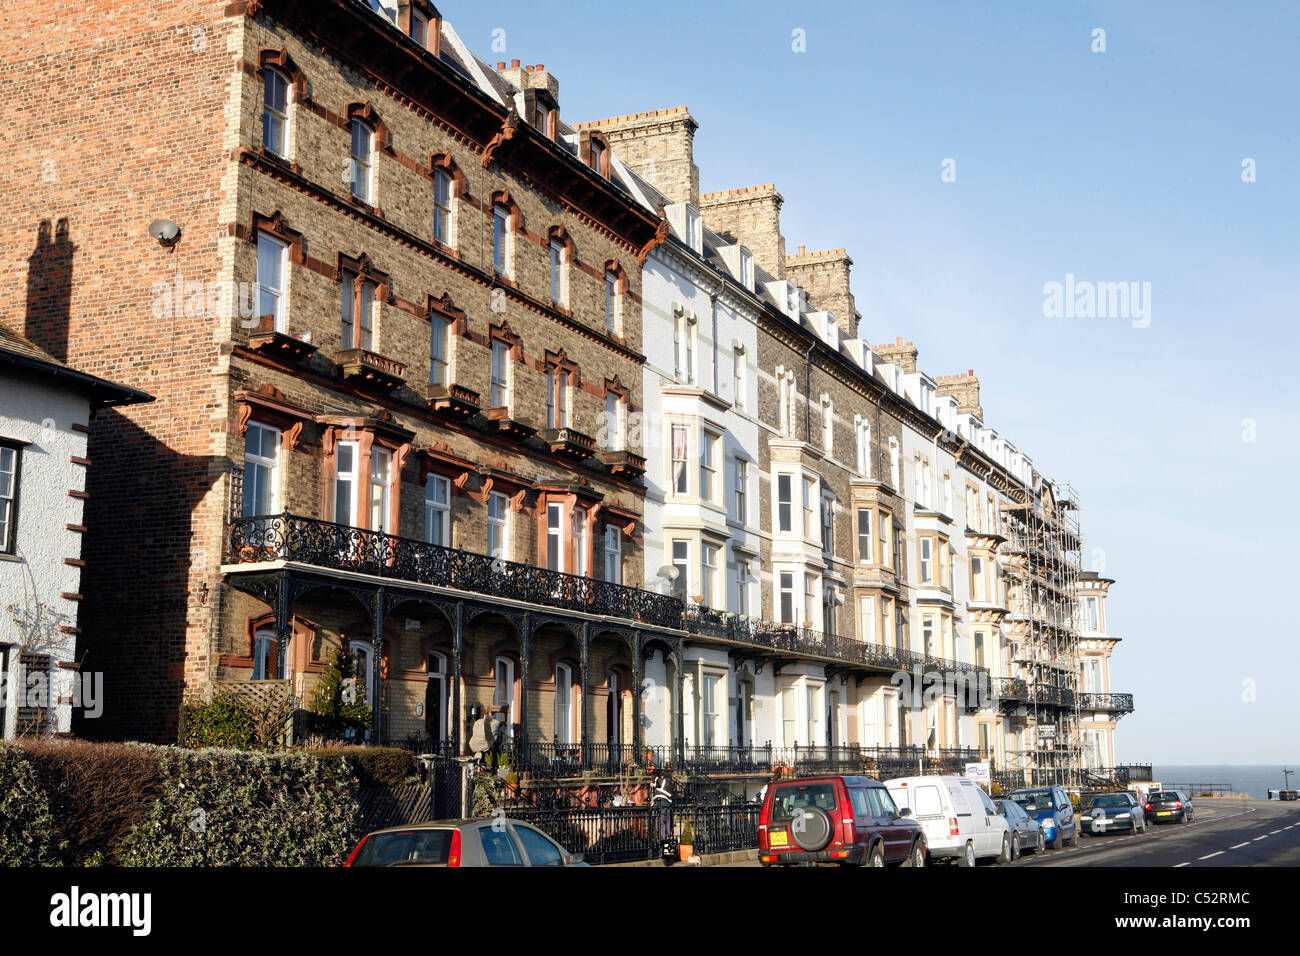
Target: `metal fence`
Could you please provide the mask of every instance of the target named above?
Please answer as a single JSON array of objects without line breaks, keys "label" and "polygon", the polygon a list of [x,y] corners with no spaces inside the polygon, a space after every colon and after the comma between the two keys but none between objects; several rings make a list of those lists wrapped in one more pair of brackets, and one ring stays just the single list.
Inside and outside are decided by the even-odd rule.
[{"label": "metal fence", "polygon": [[468,765],[450,757],[432,756],[422,758],[422,779],[401,784],[365,786],[358,789],[360,812],[358,827],[360,834],[386,828],[426,822],[434,820],[459,819],[469,815],[465,804]]}]

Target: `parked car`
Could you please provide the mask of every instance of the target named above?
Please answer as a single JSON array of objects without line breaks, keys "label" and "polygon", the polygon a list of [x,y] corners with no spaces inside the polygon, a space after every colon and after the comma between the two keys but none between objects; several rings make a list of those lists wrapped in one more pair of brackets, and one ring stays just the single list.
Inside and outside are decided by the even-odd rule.
[{"label": "parked car", "polygon": [[1194,808],[1190,795],[1178,790],[1160,790],[1150,792],[1143,807],[1147,822],[1164,823],[1170,822],[1189,823],[1194,819]]},{"label": "parked car", "polygon": [[1046,842],[1054,849],[1059,850],[1064,845],[1077,845],[1078,834],[1076,817],[1068,793],[1061,787],[1026,788],[1013,791],[1008,798],[1016,803],[1033,819],[1037,820],[1042,825]]},{"label": "parked car", "polygon": [[1009,824],[982,789],[972,779],[956,776],[928,775],[890,779],[885,785],[897,804],[908,806],[924,831],[931,857],[955,859],[960,866],[974,867],[978,859],[991,857],[1002,863],[1010,862],[1013,853]]},{"label": "parked car", "polygon": [[524,822],[506,818],[444,821],[390,828],[369,833],[359,841],[344,865],[348,867],[384,866],[436,866],[459,867],[510,866],[587,866],[580,854],[570,854],[546,834]]},{"label": "parked car", "polygon": [[1014,801],[1007,799],[998,799],[994,801],[1000,813],[1006,820],[1012,835],[1012,860],[1016,859],[1021,853],[1032,851],[1037,855],[1042,853],[1046,845],[1042,827],[1038,820],[1032,818]]},{"label": "parked car", "polygon": [[1142,806],[1133,794],[1126,791],[1102,794],[1095,796],[1081,814],[1080,821],[1082,832],[1095,835],[1126,830],[1135,834],[1145,831],[1145,815]]},{"label": "parked car", "polygon": [[882,866],[889,864],[924,866],[929,855],[924,833],[907,806],[898,807],[882,783],[862,776],[830,776],[777,782],[767,788],[759,818],[759,859],[762,866],[831,863],[850,865]]}]

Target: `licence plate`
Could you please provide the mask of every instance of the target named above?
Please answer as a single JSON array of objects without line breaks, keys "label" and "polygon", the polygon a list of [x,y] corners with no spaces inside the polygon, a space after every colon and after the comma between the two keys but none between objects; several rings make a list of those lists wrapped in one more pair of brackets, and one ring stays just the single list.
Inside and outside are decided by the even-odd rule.
[{"label": "licence plate", "polygon": [[1173,812],[1171,811],[1157,811],[1157,816],[1168,815],[1169,815]]},{"label": "licence plate", "polygon": [[786,831],[782,830],[774,830],[769,833],[769,845],[772,847],[783,847],[788,846],[788,835]]}]

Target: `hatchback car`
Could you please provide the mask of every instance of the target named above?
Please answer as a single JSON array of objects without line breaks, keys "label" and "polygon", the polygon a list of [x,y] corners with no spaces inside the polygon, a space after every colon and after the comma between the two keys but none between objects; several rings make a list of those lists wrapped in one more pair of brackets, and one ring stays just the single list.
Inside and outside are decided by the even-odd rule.
[{"label": "hatchback car", "polygon": [[1189,796],[1185,792],[1174,790],[1162,790],[1150,792],[1143,808],[1147,821],[1155,823],[1190,823],[1194,818],[1194,806]]},{"label": "hatchback car", "polygon": [[1018,804],[1009,799],[999,799],[995,801],[1001,815],[1005,818],[1012,835],[1012,854],[1014,859],[1024,852],[1032,851],[1037,855],[1042,853],[1046,845],[1042,827],[1036,819],[1032,819]]},{"label": "hatchback car", "polygon": [[1009,794],[1009,798],[1016,803],[1033,819],[1037,820],[1042,826],[1047,843],[1054,849],[1058,850],[1065,844],[1076,845],[1078,837],[1077,824],[1072,804],[1066,791],[1061,787],[1022,788]]},{"label": "hatchback car", "polygon": [[759,859],[762,866],[813,865],[825,863],[882,867],[887,864],[925,866],[927,859],[926,839],[918,822],[910,817],[910,808],[898,808],[883,784],[861,776],[831,776],[778,782],[768,786],[759,819]]},{"label": "hatchback car", "polygon": [[1145,816],[1142,805],[1132,793],[1125,791],[1096,795],[1082,813],[1080,819],[1082,832],[1097,835],[1109,832],[1126,831],[1134,834],[1144,832],[1146,825]]},{"label": "hatchback car", "polygon": [[376,831],[364,836],[353,850],[344,865],[348,867],[388,866],[505,867],[552,866],[588,866],[579,854],[570,854],[551,838],[529,824],[506,818],[431,822]]}]

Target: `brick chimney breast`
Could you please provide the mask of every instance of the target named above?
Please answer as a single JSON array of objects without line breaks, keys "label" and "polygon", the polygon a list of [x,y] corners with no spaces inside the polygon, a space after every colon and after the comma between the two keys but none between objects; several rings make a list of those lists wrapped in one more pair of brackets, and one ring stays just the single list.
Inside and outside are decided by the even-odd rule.
[{"label": "brick chimney breast", "polygon": [[894,344],[884,344],[873,346],[873,351],[884,363],[898,365],[904,373],[909,374],[916,372],[917,366],[918,350],[910,341],[905,343],[900,335]]},{"label": "brick chimney breast", "polygon": [[972,369],[964,375],[941,376],[936,381],[936,391],[939,396],[952,396],[957,402],[957,413],[970,414],[983,421],[983,411],[980,402],[980,392],[979,381]]},{"label": "brick chimney breast", "polygon": [[858,336],[858,316],[850,284],[851,259],[844,248],[809,252],[800,244],[798,254],[785,257],[785,267],[788,278],[807,290],[810,307],[817,311],[828,311],[835,314],[844,337],[852,339]]}]

